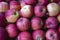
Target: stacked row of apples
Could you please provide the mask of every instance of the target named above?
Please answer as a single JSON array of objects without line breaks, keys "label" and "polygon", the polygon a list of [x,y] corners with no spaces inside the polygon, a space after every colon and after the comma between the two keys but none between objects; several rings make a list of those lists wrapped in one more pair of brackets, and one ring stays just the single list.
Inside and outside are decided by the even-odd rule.
[{"label": "stacked row of apples", "polygon": [[19,1],[13,0],[6,0],[4,1],[0,0],[0,40],[60,40],[59,37],[60,39],[60,0],[17,0]]}]

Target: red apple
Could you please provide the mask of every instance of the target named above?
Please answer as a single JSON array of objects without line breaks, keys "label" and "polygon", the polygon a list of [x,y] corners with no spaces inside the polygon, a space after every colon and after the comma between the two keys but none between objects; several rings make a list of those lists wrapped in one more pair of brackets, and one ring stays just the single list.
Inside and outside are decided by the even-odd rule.
[{"label": "red apple", "polygon": [[7,40],[7,33],[5,29],[1,27],[0,28],[0,40]]},{"label": "red apple", "polygon": [[27,5],[24,1],[20,1],[21,8],[26,5]]},{"label": "red apple", "polygon": [[11,10],[13,9],[9,10],[8,10],[5,15],[7,22],[14,23],[16,22],[19,17],[19,12],[15,10]]},{"label": "red apple", "polygon": [[10,9],[20,10],[20,3],[16,1],[11,1],[10,4]]},{"label": "red apple", "polygon": [[44,38],[45,36],[43,31],[41,30],[37,30],[33,32],[33,39],[36,40],[44,40]]},{"label": "red apple", "polygon": [[57,17],[57,18],[60,23],[60,13]]},{"label": "red apple", "polygon": [[32,5],[36,4],[36,0],[29,0],[25,1],[27,0],[21,0],[23,1],[28,5]]},{"label": "red apple", "polygon": [[30,23],[29,19],[21,17],[21,18],[18,19],[16,25],[17,23],[17,28],[21,31],[25,31],[29,29],[30,27]]},{"label": "red apple", "polygon": [[46,12],[46,7],[42,5],[38,4],[37,4],[34,9],[35,15],[36,16],[41,17],[45,16]]},{"label": "red apple", "polygon": [[58,22],[56,18],[54,17],[48,17],[45,22],[46,28],[56,28],[58,24]]},{"label": "red apple", "polygon": [[56,30],[52,29],[49,29],[46,33],[46,40],[60,40],[58,38],[58,34]]},{"label": "red apple", "polygon": [[6,2],[0,2],[0,12],[6,12],[8,9],[8,3]]},{"label": "red apple", "polygon": [[0,13],[0,27],[3,27],[5,24],[5,15],[2,13]]},{"label": "red apple", "polygon": [[6,26],[6,30],[8,33],[9,37],[11,37],[12,38],[17,36],[18,32],[15,24],[10,24]]},{"label": "red apple", "polygon": [[20,40],[31,40],[31,36],[30,33],[26,32],[23,32],[19,33],[19,34],[17,39]]},{"label": "red apple", "polygon": [[48,0],[38,0],[38,3],[42,5],[47,5],[48,4]]},{"label": "red apple", "polygon": [[42,18],[36,17],[34,17],[33,19],[32,17],[31,24],[33,30],[41,29],[43,25],[43,23],[41,19]]},{"label": "red apple", "polygon": [[26,6],[22,7],[20,11],[21,15],[22,16],[28,18],[30,18],[32,16],[33,12],[33,7],[30,5],[24,5]]},{"label": "red apple", "polygon": [[47,5],[47,9],[49,13],[49,16],[57,16],[58,12],[59,14],[60,9],[58,4],[56,3],[51,3]]}]

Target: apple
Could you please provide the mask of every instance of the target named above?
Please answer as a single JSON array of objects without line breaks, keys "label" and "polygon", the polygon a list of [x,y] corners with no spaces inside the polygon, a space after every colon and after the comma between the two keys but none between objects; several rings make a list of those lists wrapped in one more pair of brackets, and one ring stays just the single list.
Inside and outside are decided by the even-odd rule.
[{"label": "apple", "polygon": [[18,19],[16,24],[18,29],[21,31],[25,31],[29,29],[30,27],[30,20],[26,18],[21,17],[21,18]]},{"label": "apple", "polygon": [[20,12],[21,16],[28,18],[30,18],[32,16],[33,12],[33,7],[30,5],[25,5],[25,6],[21,8]]},{"label": "apple", "polygon": [[42,18],[36,17],[35,17],[31,19],[31,25],[33,30],[41,29],[43,25],[43,23],[41,19]]},{"label": "apple", "polygon": [[10,9],[20,10],[20,3],[16,1],[11,1],[10,4]]},{"label": "apple", "polygon": [[5,15],[4,14],[0,12],[0,27],[3,27],[5,24]]},{"label": "apple", "polygon": [[45,22],[46,28],[56,28],[58,24],[58,22],[56,18],[54,17],[48,17]]},{"label": "apple", "polygon": [[35,30],[33,33],[33,39],[36,40],[44,40],[45,36],[43,31],[41,30]]},{"label": "apple", "polygon": [[57,18],[60,23],[60,13],[57,17]]},{"label": "apple", "polygon": [[5,29],[1,27],[0,28],[0,40],[7,40],[7,33]]},{"label": "apple", "polygon": [[8,3],[6,2],[0,2],[0,12],[6,12],[8,9]]},{"label": "apple", "polygon": [[24,1],[20,1],[20,4],[21,8],[25,6],[26,5],[27,5]]},{"label": "apple", "polygon": [[60,25],[58,31],[60,32]]},{"label": "apple", "polygon": [[25,1],[27,0],[21,0],[23,1],[28,5],[32,5],[36,4],[36,0],[29,0]]},{"label": "apple", "polygon": [[19,33],[19,34],[17,38],[19,40],[31,40],[31,36],[30,33],[25,31],[26,32],[23,32]]},{"label": "apple", "polygon": [[8,10],[5,14],[5,15],[7,22],[11,23],[15,23],[19,17],[19,12],[15,10],[9,9],[11,10]]},{"label": "apple", "polygon": [[58,0],[48,0],[51,2],[55,2],[56,3],[60,1]]},{"label": "apple", "polygon": [[56,30],[53,29],[49,29],[46,33],[46,39],[49,40],[60,40],[58,38],[58,34]]},{"label": "apple", "polygon": [[48,0],[38,0],[38,3],[42,5],[47,5],[48,4]]},{"label": "apple", "polygon": [[6,30],[8,33],[9,37],[13,38],[17,36],[18,32],[18,31],[15,24],[9,24],[6,26]]},{"label": "apple", "polygon": [[42,5],[38,4],[37,4],[34,9],[35,16],[41,17],[45,16],[46,12],[46,7]]},{"label": "apple", "polygon": [[49,16],[57,16],[58,12],[59,14],[60,9],[58,4],[56,3],[51,3],[47,5],[47,9],[49,13]]}]

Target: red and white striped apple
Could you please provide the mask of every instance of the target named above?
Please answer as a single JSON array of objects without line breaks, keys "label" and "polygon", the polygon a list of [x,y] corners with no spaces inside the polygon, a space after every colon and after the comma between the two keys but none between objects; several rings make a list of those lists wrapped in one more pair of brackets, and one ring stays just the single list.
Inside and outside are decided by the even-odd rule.
[{"label": "red and white striped apple", "polygon": [[43,31],[41,30],[35,30],[33,33],[33,39],[36,40],[44,40],[45,39],[45,35]]},{"label": "red and white striped apple", "polygon": [[22,16],[28,18],[30,18],[33,14],[33,7],[30,5],[24,5],[26,6],[22,7],[20,11],[21,15]]},{"label": "red and white striped apple", "polygon": [[46,33],[46,40],[59,40],[58,37],[58,32],[57,31],[53,29],[49,29]]},{"label": "red and white striped apple", "polygon": [[17,38],[17,40],[32,40],[31,37],[30,33],[28,32],[23,32],[19,33],[19,34]]},{"label": "red and white striped apple", "polygon": [[17,36],[18,32],[18,31],[15,24],[9,24],[6,26],[6,30],[8,33],[9,37],[13,38]]},{"label": "red and white striped apple", "polygon": [[30,23],[29,19],[21,17],[21,18],[18,19],[16,24],[18,29],[21,31],[25,31],[29,29],[30,27]]},{"label": "red and white striped apple", "polygon": [[31,25],[33,30],[41,29],[43,25],[43,23],[41,19],[42,18],[36,17],[35,17],[31,19]]},{"label": "red and white striped apple", "polygon": [[16,1],[11,1],[10,4],[10,9],[20,10],[20,3]]},{"label": "red and white striped apple", "polygon": [[6,2],[0,2],[0,12],[6,12],[8,9],[8,3]]},{"label": "red and white striped apple", "polygon": [[15,10],[14,10],[10,9],[12,10],[8,10],[5,15],[7,22],[11,23],[15,23],[19,17],[19,12]]},{"label": "red and white striped apple", "polygon": [[47,9],[49,13],[49,16],[57,16],[58,12],[59,14],[60,9],[58,4],[56,3],[51,3],[47,5]]}]

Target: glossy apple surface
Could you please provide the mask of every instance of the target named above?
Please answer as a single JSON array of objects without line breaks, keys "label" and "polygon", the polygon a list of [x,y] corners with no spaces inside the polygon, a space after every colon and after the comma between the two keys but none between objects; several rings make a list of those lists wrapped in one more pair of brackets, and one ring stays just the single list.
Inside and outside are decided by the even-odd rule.
[{"label": "glossy apple surface", "polygon": [[35,30],[33,33],[33,39],[36,40],[44,40],[44,38],[45,36],[43,31],[41,30]]},{"label": "glossy apple surface", "polygon": [[52,29],[49,29],[46,33],[46,40],[60,40],[58,38],[58,34],[56,30]]},{"label": "glossy apple surface", "polygon": [[5,15],[7,22],[11,23],[15,23],[19,17],[19,12],[15,10],[11,10],[13,9],[9,10],[5,13]]},{"label": "glossy apple surface", "polygon": [[59,14],[60,9],[58,4],[56,3],[51,3],[47,5],[47,9],[49,13],[49,16],[57,16],[58,12]]},{"label": "glossy apple surface", "polygon": [[56,18],[54,17],[48,17],[45,22],[46,28],[56,28],[58,24],[58,22]]},{"label": "glossy apple surface", "polygon": [[18,31],[15,24],[9,24],[6,26],[6,30],[8,33],[9,37],[13,38],[17,36],[18,32]]},{"label": "glossy apple surface", "polygon": [[26,18],[21,17],[21,18],[18,19],[16,24],[18,29],[21,31],[25,31],[29,29],[30,27],[30,20]]},{"label": "glossy apple surface", "polygon": [[19,33],[17,40],[18,39],[19,40],[31,40],[31,36],[29,32],[23,32]]},{"label": "glossy apple surface", "polygon": [[33,30],[41,29],[43,25],[43,23],[41,19],[42,18],[36,17],[35,17],[31,19],[31,25]]}]

